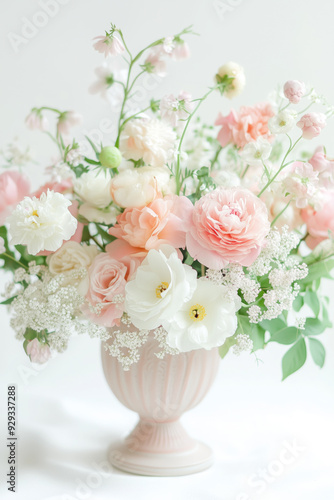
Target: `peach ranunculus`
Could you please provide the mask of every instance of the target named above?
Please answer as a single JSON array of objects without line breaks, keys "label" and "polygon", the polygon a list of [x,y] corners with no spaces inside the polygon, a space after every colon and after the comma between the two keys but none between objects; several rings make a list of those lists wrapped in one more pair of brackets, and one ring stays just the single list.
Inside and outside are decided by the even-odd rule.
[{"label": "peach ranunculus", "polygon": [[148,251],[159,246],[164,243],[172,246],[175,248],[184,248],[186,241],[186,228],[190,222],[193,206],[190,200],[186,196],[168,195],[165,198],[159,197],[146,206],[141,208],[129,208],[117,217],[117,224],[108,230],[110,234],[126,241],[134,247],[143,248]]},{"label": "peach ranunculus", "polygon": [[24,197],[29,195],[30,189],[30,184],[28,179],[23,175],[16,171],[6,171],[0,174],[0,226],[4,224],[7,217],[19,202],[23,200]]},{"label": "peach ranunculus", "polygon": [[187,233],[186,240],[187,249],[190,255],[204,265],[212,269],[220,269],[231,263],[237,263],[247,266],[251,265],[256,259],[265,243],[265,239],[270,229],[267,209],[264,203],[250,191],[246,189],[234,188],[227,189],[219,188],[204,196],[195,203],[191,224]]},{"label": "peach ranunculus", "polygon": [[94,322],[101,325],[108,327],[119,325],[124,309],[124,300],[125,286],[127,282],[131,278],[147,254],[139,249],[135,249],[123,241],[115,241],[106,246],[106,253],[100,253],[93,261],[89,269],[89,289],[86,296],[88,303],[83,308],[83,313]]},{"label": "peach ranunculus", "polygon": [[324,200],[322,207],[317,211],[310,207],[303,209],[301,213],[303,219],[307,226],[307,231],[310,235],[306,238],[306,242],[309,248],[313,249],[321,242],[329,238],[330,234],[334,235],[334,220],[333,216],[334,212],[334,191],[323,192]]},{"label": "peach ranunculus", "polygon": [[222,147],[224,147],[228,144],[233,144],[240,148],[244,147],[248,143],[252,141],[256,141],[257,138],[262,137],[266,139],[271,139],[271,135],[268,126],[268,121],[274,114],[271,105],[268,103],[263,103],[253,106],[255,107],[241,107],[238,113],[232,109],[228,116],[224,116],[220,113],[216,120],[215,125],[221,125],[221,129],[218,134],[217,138]]}]

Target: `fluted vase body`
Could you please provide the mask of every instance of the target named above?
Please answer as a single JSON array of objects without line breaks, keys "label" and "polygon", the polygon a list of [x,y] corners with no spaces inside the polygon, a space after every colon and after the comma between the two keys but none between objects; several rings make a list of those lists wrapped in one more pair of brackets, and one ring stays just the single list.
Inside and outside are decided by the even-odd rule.
[{"label": "fluted vase body", "polygon": [[152,335],[141,348],[139,362],[132,365],[129,371],[124,371],[123,366],[102,347],[103,368],[108,384],[119,401],[128,408],[138,413],[139,422],[123,443],[112,445],[109,452],[109,458],[112,464],[121,469],[129,472],[146,475],[167,476],[188,474],[204,470],[212,464],[212,452],[208,446],[190,437],[179,421],[181,415],[195,406],[205,397],[215,378],[219,364],[219,356],[217,348],[209,351],[201,349],[175,355],[165,355],[164,359],[157,358],[158,344]]}]

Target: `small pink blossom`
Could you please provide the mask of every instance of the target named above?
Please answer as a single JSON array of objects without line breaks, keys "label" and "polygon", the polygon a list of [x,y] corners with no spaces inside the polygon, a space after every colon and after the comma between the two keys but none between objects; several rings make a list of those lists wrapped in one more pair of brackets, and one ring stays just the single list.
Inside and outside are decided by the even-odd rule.
[{"label": "small pink blossom", "polygon": [[125,49],[123,43],[116,36],[112,35],[107,35],[105,36],[98,36],[93,39],[98,41],[96,41],[93,46],[99,53],[103,53],[105,57],[110,56],[108,55],[115,56],[121,54]]},{"label": "small pink blossom", "polygon": [[128,208],[121,214],[117,218],[117,224],[108,230],[110,234],[126,241],[134,247],[143,248],[147,251],[154,248],[158,248],[162,244],[168,244],[176,248],[184,248],[186,243],[186,229],[190,221],[193,205],[187,197],[174,195],[169,195],[163,198],[159,197],[143,208]]},{"label": "small pink blossom", "polygon": [[43,343],[40,343],[37,338],[34,339],[28,342],[26,349],[26,351],[30,358],[30,361],[34,363],[43,364],[47,362],[50,359],[51,355],[51,351],[48,345]]},{"label": "small pink blossom", "polygon": [[320,242],[329,238],[330,234],[334,235],[334,191],[323,191],[323,202],[322,207],[318,210],[316,210],[310,206],[302,210],[302,217],[307,226],[307,231],[309,235],[306,240],[307,245],[313,250]]},{"label": "small pink blossom", "polygon": [[27,177],[23,175],[16,171],[6,171],[0,174],[0,226],[4,224],[7,217],[19,202],[23,200],[24,197],[29,195],[30,189],[30,183]]},{"label": "small pink blossom", "polygon": [[189,58],[191,54],[190,52],[190,48],[187,42],[184,41],[180,39],[181,40],[173,40],[175,41],[175,45],[170,55],[171,55],[172,59],[179,61]]},{"label": "small pink blossom", "polygon": [[322,129],[326,126],[326,116],[322,113],[311,112],[302,116],[300,120],[295,124],[302,130],[302,134],[303,138],[308,139],[312,139],[316,137],[320,134]]},{"label": "small pink blossom", "polygon": [[59,134],[65,135],[69,135],[71,127],[73,127],[82,123],[82,116],[78,113],[74,111],[65,111],[59,115],[57,126],[57,131],[58,129]]},{"label": "small pink blossom", "polygon": [[88,89],[91,94],[100,94],[102,98],[106,98],[113,106],[117,106],[122,100],[124,96],[124,92],[122,86],[117,82],[125,83],[127,72],[117,60],[112,60],[112,62],[105,62],[94,70],[97,79]]},{"label": "small pink blossom", "polygon": [[157,76],[161,77],[165,77],[167,73],[166,68],[166,62],[162,59],[161,55],[161,51],[152,50],[148,55],[145,61],[145,65],[149,73],[153,73],[157,74]]},{"label": "small pink blossom", "polygon": [[259,104],[253,107],[241,107],[238,113],[234,109],[225,117],[220,113],[214,125],[221,125],[221,129],[218,134],[217,138],[222,147],[224,147],[228,144],[233,144],[240,148],[244,147],[248,143],[254,140],[261,136],[266,139],[271,139],[271,135],[268,126],[268,121],[274,114],[271,105],[267,103]]},{"label": "small pink blossom", "polygon": [[319,176],[319,182],[320,186],[326,188],[330,188],[334,187],[334,160],[328,159],[325,153],[323,146],[319,146],[315,151],[312,157],[308,162],[313,166],[314,170],[318,172]]},{"label": "small pink blossom", "polygon": [[297,208],[305,208],[316,194],[317,192],[319,179],[318,178],[318,172],[316,172],[311,164],[297,161],[288,166],[284,171],[284,176],[283,185],[287,194],[295,201]]},{"label": "small pink blossom", "polygon": [[173,94],[166,95],[161,99],[160,104],[160,110],[161,118],[167,122],[174,127],[178,124],[179,120],[183,120],[187,119],[193,108],[193,104],[191,101],[191,95],[185,91],[181,91],[176,99]]},{"label": "small pink blossom", "polygon": [[265,239],[270,229],[267,208],[263,202],[247,189],[233,188],[227,189],[219,188],[204,196],[195,203],[191,221],[186,238],[186,245],[190,255],[204,265],[212,269],[220,269],[232,262],[247,266],[251,265],[256,259],[265,243]]},{"label": "small pink blossom", "polygon": [[49,129],[49,123],[47,119],[42,113],[42,112],[36,109],[33,109],[28,115],[25,120],[26,125],[29,129],[33,130],[37,130],[46,131]]},{"label": "small pink blossom", "polygon": [[300,100],[304,95],[306,91],[306,87],[304,83],[297,80],[290,80],[285,83],[285,84],[283,89],[285,97],[292,103],[294,104],[298,104]]}]

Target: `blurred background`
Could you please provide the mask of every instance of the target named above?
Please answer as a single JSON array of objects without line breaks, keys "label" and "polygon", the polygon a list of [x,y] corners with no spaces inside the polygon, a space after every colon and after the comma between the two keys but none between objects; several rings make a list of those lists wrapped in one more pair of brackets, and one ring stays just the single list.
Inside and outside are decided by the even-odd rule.
[{"label": "blurred background", "polygon": [[[219,375],[212,390],[202,404],[182,419],[191,434],[210,444],[216,454],[216,464],[209,470],[192,477],[170,478],[149,478],[132,476],[113,470],[93,481],[95,465],[105,460],[106,447],[115,439],[126,435],[136,422],[136,415],[121,406],[107,387],[101,368],[99,342],[84,338],[74,338],[67,351],[42,367],[32,366],[9,326],[9,316],[3,306],[0,310],[1,337],[0,364],[1,391],[0,436],[1,499],[12,498],[5,485],[6,463],[6,389],[8,384],[18,384],[18,488],[15,498],[19,500],[128,499],[183,499],[262,500],[329,499],[334,497],[333,467],[334,367],[334,348],[333,329],[327,331],[321,338],[327,350],[327,360],[322,371],[309,358],[302,370],[281,383],[281,359],[287,347],[273,345],[255,355],[228,356],[221,364]],[[52,106],[65,110],[75,110],[83,115],[84,123],[75,130],[77,138],[87,134],[109,144],[117,114],[107,101],[88,93],[88,88],[95,80],[94,69],[102,63],[103,57],[92,49],[92,37],[104,34],[111,21],[122,29],[130,50],[136,52],[154,40],[180,31],[191,23],[200,35],[187,37],[192,53],[191,58],[183,62],[169,62],[167,77],[151,80],[142,85],[142,100],[184,90],[197,97],[204,94],[219,66],[230,60],[240,63],[245,69],[247,85],[243,93],[232,102],[215,95],[202,106],[200,114],[208,123],[213,123],[219,111],[226,115],[232,106],[251,105],[266,100],[270,91],[289,79],[299,79],[311,84],[334,105],[333,69],[330,56],[334,40],[332,25],[334,9],[331,0],[218,0],[149,0],[117,2],[113,0],[18,0],[1,4],[1,41],[0,150],[14,140],[21,150],[28,148],[33,161],[27,172],[36,188],[44,179],[44,170],[57,154],[47,136],[26,130],[24,119],[33,106]],[[329,157],[334,157],[334,121],[330,121],[320,137],[308,145],[310,153],[318,144],[325,143]],[[287,448],[294,460],[282,465],[280,458]],[[333,287],[328,280],[320,292],[333,297]],[[1,289],[8,278],[5,273],[0,273]]]}]

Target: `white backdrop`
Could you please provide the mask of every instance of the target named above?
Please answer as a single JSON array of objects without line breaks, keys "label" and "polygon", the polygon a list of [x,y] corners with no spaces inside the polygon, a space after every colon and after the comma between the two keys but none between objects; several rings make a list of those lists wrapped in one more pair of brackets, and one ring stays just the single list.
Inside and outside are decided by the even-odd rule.
[{"label": "white backdrop", "polygon": [[[334,365],[333,329],[322,337],[327,349],[327,362],[321,371],[309,360],[301,371],[282,383],[280,361],[286,347],[272,346],[259,355],[259,364],[253,356],[228,357],[222,362],[217,380],[206,400],[182,419],[189,431],[211,445],[217,458],[214,468],[195,476],[180,478],[146,478],[127,475],[115,470],[96,474],[94,464],[104,461],[107,444],[118,436],[126,434],[136,421],[136,416],[121,406],[110,392],[104,380],[100,364],[98,342],[75,337],[66,353],[57,357],[41,370],[31,366],[9,327],[9,318],[3,307],[0,311],[1,332],[0,366],[1,374],[1,391],[0,452],[2,492],[0,496],[6,500],[14,496],[4,489],[7,451],[5,445],[6,423],[5,404],[7,383],[18,384],[18,454],[19,460],[18,491],[14,497],[19,500],[68,500],[88,498],[96,500],[153,499],[292,500],[331,499],[334,495],[333,469]],[[55,153],[50,143],[40,135],[26,130],[23,121],[32,106],[48,105],[80,112],[86,120],[78,133],[98,132],[106,145],[112,136],[104,121],[116,117],[107,103],[87,93],[87,88],[94,81],[93,69],[102,62],[102,57],[92,49],[91,38],[103,33],[111,21],[122,29],[130,47],[135,51],[156,38],[177,32],[190,23],[201,36],[188,38],[193,56],[183,63],[169,63],[169,76],[154,86],[153,95],[157,98],[165,93],[185,89],[197,97],[203,94],[218,66],[231,59],[245,66],[248,86],[232,105],[251,104],[264,100],[271,89],[288,79],[299,79],[310,82],[334,104],[333,69],[330,58],[334,39],[332,24],[334,9],[331,0],[223,0],[219,1],[181,0],[157,1],[69,0],[2,2],[0,22],[2,36],[0,113],[1,147],[17,136],[23,146],[30,145],[37,162],[30,170],[35,186],[41,182],[44,168]],[[203,107],[202,116],[213,122],[218,111],[227,112],[231,103],[216,95]],[[334,122],[330,122],[320,138],[326,145],[329,156],[334,156],[333,132]],[[283,449],[294,446],[295,459],[289,464],[278,466]],[[323,292],[331,294],[333,289],[327,284]],[[2,285],[7,278],[2,274],[0,278]],[[34,29],[29,22],[40,25]]]}]

